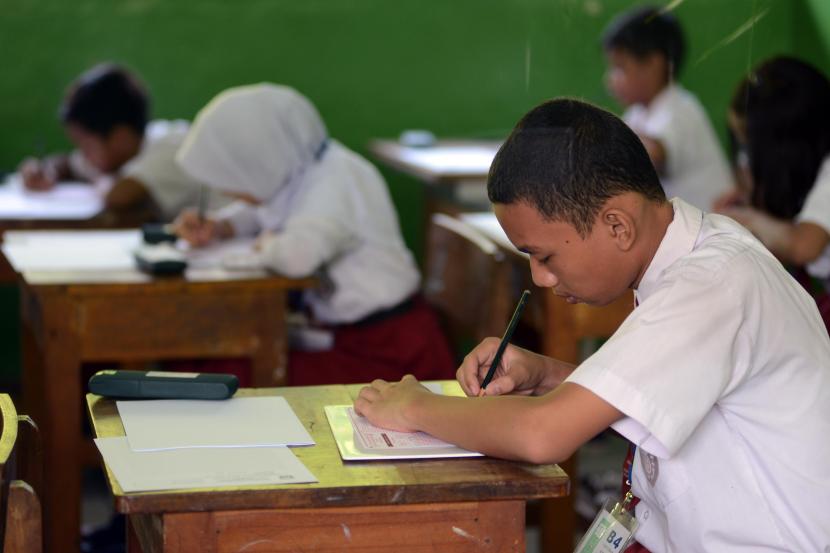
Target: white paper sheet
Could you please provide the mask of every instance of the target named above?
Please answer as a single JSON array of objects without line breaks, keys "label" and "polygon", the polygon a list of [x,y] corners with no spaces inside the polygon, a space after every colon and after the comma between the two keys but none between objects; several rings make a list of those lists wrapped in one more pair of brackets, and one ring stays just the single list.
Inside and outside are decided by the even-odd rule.
[{"label": "white paper sheet", "polygon": [[[401,459],[419,459],[465,457],[477,457],[483,454],[474,452],[450,445],[444,445],[437,447],[397,448],[392,447],[385,449],[368,449],[361,446],[348,412],[353,407],[350,405],[332,405],[324,407],[325,413],[337,445],[341,458],[346,461],[392,460]],[[387,432],[384,430],[375,428],[379,432]]]},{"label": "white paper sheet", "polygon": [[82,231],[12,231],[4,233],[2,251],[17,272],[52,271],[112,271],[135,270],[133,252],[142,242],[141,233],[137,230]]},{"label": "white paper sheet", "polygon": [[103,208],[103,195],[98,188],[88,183],[70,182],[59,182],[49,191],[31,191],[25,189],[19,175],[13,175],[0,186],[0,219],[14,220],[31,219],[58,220],[86,220],[98,214]]},{"label": "white paper sheet", "polygon": [[144,452],[135,452],[130,449],[126,436],[94,440],[105,461],[124,492],[133,492],[201,488],[230,487],[289,484],[317,482],[315,477],[287,447],[190,449]]},{"label": "white paper sheet", "polygon": [[314,441],[284,398],[279,396],[236,398],[218,401],[198,400],[153,400],[117,401],[117,407],[131,448],[135,451],[148,451],[168,449],[221,447],[294,446],[314,445]]}]

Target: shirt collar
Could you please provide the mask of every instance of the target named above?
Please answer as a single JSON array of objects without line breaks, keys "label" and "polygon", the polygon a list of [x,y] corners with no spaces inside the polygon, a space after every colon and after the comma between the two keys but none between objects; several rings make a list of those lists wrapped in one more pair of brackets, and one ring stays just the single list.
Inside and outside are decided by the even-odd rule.
[{"label": "shirt collar", "polygon": [[702,226],[703,212],[679,198],[672,198],[671,203],[674,211],[674,215],[655,254],[635,291],[635,296],[637,303],[642,303],[657,289],[663,272],[676,261],[693,250]]}]

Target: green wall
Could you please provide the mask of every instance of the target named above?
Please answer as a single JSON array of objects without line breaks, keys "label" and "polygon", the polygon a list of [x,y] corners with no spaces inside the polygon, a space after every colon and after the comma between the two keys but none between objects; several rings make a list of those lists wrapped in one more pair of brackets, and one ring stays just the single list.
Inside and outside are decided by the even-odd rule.
[{"label": "green wall", "polygon": [[[371,137],[395,136],[404,128],[427,128],[442,136],[503,136],[527,108],[553,95],[577,95],[617,110],[601,84],[604,65],[597,36],[614,13],[636,3],[628,0],[424,0],[411,2],[376,0],[3,0],[0,21],[0,56],[5,76],[0,82],[0,168],[12,169],[24,154],[62,149],[68,145],[54,118],[65,85],[82,70],[101,60],[127,63],[142,75],[153,93],[156,117],[191,118],[201,105],[226,86],[265,80],[292,84],[316,102],[333,135],[360,152]],[[690,44],[689,62],[680,79],[701,98],[720,131],[723,126],[724,110],[735,82],[753,61],[773,53],[790,52],[801,43],[795,18],[820,13],[827,20],[827,3],[823,0],[675,0],[676,12],[686,28]],[[408,242],[418,254],[421,248],[422,197],[414,181],[385,170]],[[754,15],[768,11],[752,30],[726,45],[717,46]],[[827,44],[827,21],[813,29],[813,44]],[[3,302],[4,317],[16,317],[10,302]]]}]

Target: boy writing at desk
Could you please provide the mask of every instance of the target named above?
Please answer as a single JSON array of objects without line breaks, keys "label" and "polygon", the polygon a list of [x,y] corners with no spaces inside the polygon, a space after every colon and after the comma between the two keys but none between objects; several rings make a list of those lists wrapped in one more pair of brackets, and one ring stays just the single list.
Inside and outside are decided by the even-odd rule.
[{"label": "boy writing at desk", "polygon": [[[577,367],[512,346],[507,349],[484,398],[456,398],[432,395],[410,376],[395,384],[377,380],[361,391],[354,407],[374,424],[403,431],[424,431],[460,446],[494,456],[539,463],[560,462],[609,425],[636,445],[632,476],[639,528],[634,537],[651,551],[825,551],[830,545],[830,523],[823,506],[830,493],[830,342],[813,300],[753,236],[727,217],[706,214],[678,198],[667,200],[643,145],[624,123],[607,112],[576,100],[554,100],[533,109],[519,123],[493,161],[487,188],[498,219],[513,244],[529,254],[533,281],[574,303],[604,305],[634,289],[637,306],[615,334],[592,356]],[[459,367],[457,377],[467,395],[476,396],[499,342],[490,338],[475,348]]]},{"label": "boy writing at desk", "polygon": [[[96,182],[103,178],[111,180],[104,197],[106,210],[127,221],[149,219],[172,220],[182,209],[197,204],[201,184],[187,175],[175,163],[175,156],[188,131],[188,124],[184,121],[149,120],[149,96],[138,78],[125,69],[113,64],[99,64],[81,75],[69,88],[60,109],[60,116],[68,136],[77,149],[69,154],[58,154],[42,159],[28,158],[22,162],[19,169],[25,186],[32,190],[48,190],[61,180]],[[211,208],[223,205],[229,201],[213,193],[210,198]]]}]

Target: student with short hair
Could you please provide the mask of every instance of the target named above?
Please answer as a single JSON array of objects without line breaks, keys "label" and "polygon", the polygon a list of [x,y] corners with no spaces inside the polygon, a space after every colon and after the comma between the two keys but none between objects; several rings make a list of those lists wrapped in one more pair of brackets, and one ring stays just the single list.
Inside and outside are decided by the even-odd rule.
[{"label": "student with short hair", "polygon": [[[59,110],[60,119],[76,150],[42,159],[27,158],[20,167],[24,185],[32,190],[47,190],[60,180],[98,181],[103,178],[111,181],[106,184],[105,208],[116,213],[150,212],[163,220],[172,220],[183,208],[198,204],[200,184],[185,174],[175,163],[175,155],[189,128],[186,121],[149,120],[150,102],[146,88],[133,73],[115,64],[106,63],[95,66],[78,77],[69,88]],[[228,202],[213,194],[209,203],[217,207]]]},{"label": "student with short hair", "polygon": [[240,200],[203,220],[194,210],[186,211],[177,221],[178,234],[196,246],[236,236],[257,236],[260,262],[275,272],[292,277],[316,276],[319,285],[303,294],[303,303],[312,319],[313,327],[299,335],[306,339],[291,350],[288,364],[289,383],[299,385],[366,382],[383,374],[395,379],[410,371],[424,379],[450,378],[455,370],[451,354],[436,317],[419,294],[420,277],[412,254],[405,246],[387,187],[377,168],[330,136],[318,112],[308,99],[290,87],[264,83],[233,88],[221,93],[200,111],[177,159],[189,175]]},{"label": "student with short hair", "polygon": [[[744,185],[742,189],[736,188],[724,195],[718,205],[718,210],[740,222],[751,231],[781,260],[803,276],[803,269],[823,284],[814,292],[826,323],[830,326],[830,230],[830,104],[830,80],[810,64],[791,57],[782,56],[763,61],[741,81],[734,93],[727,118],[735,149],[735,165]],[[814,288],[808,278],[804,280],[809,289]]]},{"label": "student with short hair", "polygon": [[830,547],[830,521],[823,508],[830,493],[830,341],[812,299],[752,234],[727,217],[707,214],[681,199],[667,200],[643,144],[628,127],[610,113],[576,100],[552,100],[532,109],[517,125],[495,158],[488,179],[488,193],[498,219],[513,245],[528,254],[534,282],[573,303],[605,305],[634,290],[637,306],[613,336],[578,367],[509,345],[483,397],[476,397],[500,342],[490,337],[471,351],[456,373],[467,398],[434,395],[409,376],[394,384],[378,380],[361,391],[354,407],[374,424],[399,431],[423,431],[454,444],[492,456],[538,463],[560,463],[596,434],[611,426],[635,446],[632,493],[639,499],[635,511],[640,526],[634,537],[651,552],[823,551]]},{"label": "student with short hair", "polygon": [[668,197],[678,196],[700,209],[709,210],[713,202],[733,183],[729,168],[709,119],[696,97],[676,81],[685,60],[686,47],[682,29],[672,13],[656,7],[646,6],[623,13],[611,22],[604,32],[602,42],[608,65],[606,80],[609,90],[626,109],[622,117],[642,140],[656,168]]}]

